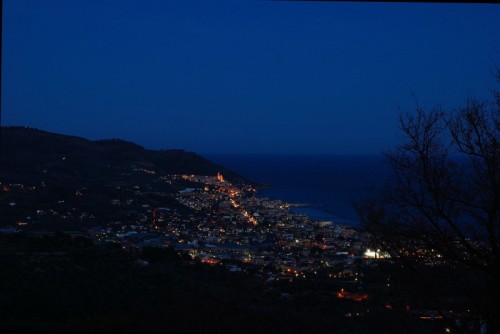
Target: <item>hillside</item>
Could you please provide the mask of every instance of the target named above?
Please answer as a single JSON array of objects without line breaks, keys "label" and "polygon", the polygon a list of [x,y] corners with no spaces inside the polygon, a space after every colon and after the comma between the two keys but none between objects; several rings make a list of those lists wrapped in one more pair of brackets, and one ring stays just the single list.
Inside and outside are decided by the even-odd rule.
[{"label": "hillside", "polygon": [[[143,215],[150,216],[151,210],[143,206],[168,207],[176,211],[179,216],[183,216],[191,211],[176,200],[174,194],[187,186],[180,180],[174,184],[161,179],[167,175],[176,174],[198,174],[215,176],[219,171],[228,179],[236,183],[245,181],[238,175],[194,153],[181,150],[166,150],[158,151],[148,150],[133,143],[117,139],[93,141],[78,137],[62,135],[24,127],[2,127],[0,162],[0,226],[15,226],[30,230],[85,230],[90,226],[96,226],[115,221],[125,222],[143,219]],[[128,203],[126,207],[112,204],[120,200]]]},{"label": "hillside", "polygon": [[112,181],[119,171],[123,171],[132,167],[153,169],[160,174],[193,174],[214,175],[218,172],[223,173],[226,178],[234,182],[244,180],[233,172],[206,159],[195,153],[177,149],[171,150],[149,150],[131,142],[115,139],[92,141],[79,137],[57,134],[26,127],[3,127],[1,133],[0,180],[16,182],[36,182],[42,179],[75,183],[83,185],[94,182],[99,182],[104,179]]},{"label": "hillside", "polygon": [[[364,236],[351,229],[329,224],[330,230],[302,215],[295,215],[283,201],[257,197],[255,188],[236,175],[195,154],[179,150],[151,151],[132,143],[119,140],[94,141],[24,128],[7,128],[3,131],[0,173],[0,267],[9,269],[0,279],[0,330],[97,330],[219,332],[318,332],[363,333],[367,332],[402,333],[409,327],[432,334],[433,323],[422,323],[402,306],[408,297],[405,290],[404,298],[388,289],[387,277],[397,277],[393,266],[376,268],[353,255],[363,250]],[[428,305],[419,296],[411,299],[418,305]],[[386,309],[387,302],[396,305],[394,312]]]},{"label": "hillside", "polygon": [[[278,289],[267,286],[246,273],[230,273],[219,267],[213,267],[187,262],[170,249],[160,250],[146,249],[140,254],[125,253],[118,247],[98,247],[81,238],[73,239],[61,233],[51,237],[31,238],[22,234],[4,235],[0,234],[0,267],[9,268],[2,276],[0,290],[0,331],[48,332],[53,331],[144,332],[179,332],[186,333],[203,332],[254,333],[258,332],[315,333],[327,333],[334,328],[336,333],[365,333],[378,324],[378,328],[369,332],[380,333],[401,332],[401,327],[392,328],[380,322],[380,314],[376,313],[366,319],[346,318],[342,313],[350,306],[324,295],[313,296],[304,292],[297,300],[288,300],[281,298]],[[139,264],[145,259],[150,263],[145,267]],[[294,289],[305,290],[299,283]]]}]

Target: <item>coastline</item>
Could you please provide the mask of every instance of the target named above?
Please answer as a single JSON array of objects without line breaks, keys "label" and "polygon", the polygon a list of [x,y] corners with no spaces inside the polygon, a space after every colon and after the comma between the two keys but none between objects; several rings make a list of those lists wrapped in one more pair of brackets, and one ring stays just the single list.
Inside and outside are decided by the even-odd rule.
[{"label": "coastline", "polygon": [[[355,228],[359,228],[361,223],[357,220],[348,217],[344,217],[338,214],[327,209],[325,205],[307,203],[290,201],[280,196],[266,194],[259,191],[258,190],[256,196],[260,198],[268,198],[272,200],[280,200],[286,203],[290,209],[291,212],[298,215],[305,215],[310,219],[314,221],[331,221],[335,224],[340,225],[346,225]],[[265,189],[272,191],[275,189],[271,186]]]},{"label": "coastline", "polygon": [[374,190],[381,188],[382,183],[389,174],[383,156],[377,155],[292,155],[216,154],[207,156],[207,158],[243,176],[259,186],[256,187],[258,197],[265,197],[286,202],[291,206],[291,210],[299,214],[304,214],[315,220],[330,220],[338,224],[347,225],[354,227],[360,227],[359,218],[353,206],[354,201],[367,196]]}]

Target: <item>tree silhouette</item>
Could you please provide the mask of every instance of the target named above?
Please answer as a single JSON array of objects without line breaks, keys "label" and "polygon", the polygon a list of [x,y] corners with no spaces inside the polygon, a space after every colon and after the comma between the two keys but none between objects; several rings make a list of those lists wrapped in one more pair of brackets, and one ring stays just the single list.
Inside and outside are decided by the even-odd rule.
[{"label": "tree silhouette", "polygon": [[[494,101],[469,99],[464,107],[449,114],[438,107],[428,111],[423,110],[417,103],[416,112],[411,114],[400,113],[399,120],[404,142],[385,154],[394,174],[379,197],[368,199],[356,205],[364,227],[372,234],[374,243],[380,248],[390,253],[393,259],[424,279],[427,290],[437,299],[441,289],[435,276],[422,274],[432,268],[434,273],[452,268],[450,275],[458,276],[451,280],[457,291],[475,307],[476,316],[484,317],[489,332],[496,333],[498,329],[498,266],[500,215],[500,92],[493,91]],[[500,84],[500,69],[495,75]]]}]

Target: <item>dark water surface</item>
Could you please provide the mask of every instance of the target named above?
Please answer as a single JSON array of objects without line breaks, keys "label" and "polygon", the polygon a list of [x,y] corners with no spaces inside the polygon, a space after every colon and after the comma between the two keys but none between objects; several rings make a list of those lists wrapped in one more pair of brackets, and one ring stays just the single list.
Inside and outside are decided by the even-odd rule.
[{"label": "dark water surface", "polygon": [[269,197],[275,199],[281,199],[290,203],[308,204],[307,207],[293,208],[294,212],[306,214],[314,219],[323,220],[331,220],[340,224],[358,225],[359,221],[358,217],[353,206],[353,202],[363,198],[380,189],[389,174],[389,168],[382,155],[244,155],[228,154],[210,155],[206,154],[205,157],[253,181],[266,184],[270,187],[257,193],[259,197]]}]

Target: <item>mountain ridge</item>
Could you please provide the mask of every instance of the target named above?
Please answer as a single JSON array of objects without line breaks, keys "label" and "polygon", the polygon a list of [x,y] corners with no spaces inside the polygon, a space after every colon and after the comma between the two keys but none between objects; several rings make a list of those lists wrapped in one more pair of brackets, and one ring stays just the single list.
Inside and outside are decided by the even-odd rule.
[{"label": "mountain ridge", "polygon": [[88,177],[94,174],[104,173],[111,168],[115,170],[131,166],[155,169],[158,173],[171,174],[192,174],[215,175],[219,172],[223,173],[226,178],[234,182],[245,182],[245,179],[224,167],[214,163],[198,154],[180,149],[151,150],[130,141],[115,138],[95,140],[91,140],[77,136],[54,133],[34,128],[19,126],[1,127],[0,178],[5,181],[19,179],[27,182],[56,173],[76,176],[75,171]]}]

